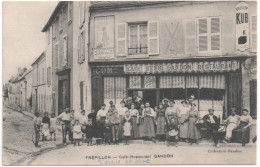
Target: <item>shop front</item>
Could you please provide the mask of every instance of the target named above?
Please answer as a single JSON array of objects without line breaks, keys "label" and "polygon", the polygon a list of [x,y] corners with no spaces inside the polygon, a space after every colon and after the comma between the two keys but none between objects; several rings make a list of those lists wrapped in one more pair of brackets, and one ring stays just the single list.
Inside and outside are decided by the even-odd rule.
[{"label": "shop front", "polygon": [[108,65],[104,66],[100,65],[92,65],[92,106],[95,110],[99,109],[101,104],[104,103],[108,105],[111,100],[118,107],[120,107],[120,101],[125,98],[132,97],[133,101],[138,100],[145,102],[149,101],[152,107],[156,106],[165,99],[173,99],[176,106],[181,106],[181,101],[186,100],[195,103],[202,116],[206,114],[209,108],[212,108],[216,111],[215,114],[222,118],[226,118],[229,113],[231,107],[236,107],[240,112],[241,106],[241,84],[241,67],[240,69],[241,60],[227,60],[219,61],[217,60],[213,61],[196,61],[190,62],[186,61],[182,62],[165,62],[143,63],[133,64],[125,62],[123,65]]}]

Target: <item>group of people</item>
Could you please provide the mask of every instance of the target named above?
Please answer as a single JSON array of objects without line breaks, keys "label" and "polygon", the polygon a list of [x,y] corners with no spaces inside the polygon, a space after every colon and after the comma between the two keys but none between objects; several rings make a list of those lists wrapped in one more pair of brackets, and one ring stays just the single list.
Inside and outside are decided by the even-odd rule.
[{"label": "group of people", "polygon": [[[50,119],[47,112],[41,121],[38,120],[39,116],[35,113],[36,118],[35,121],[36,133],[38,133],[40,124],[41,125],[43,134],[54,136],[55,141],[56,122],[61,123],[62,127],[63,142],[66,146],[66,136],[68,135],[71,142],[79,145],[81,141],[86,141],[88,145],[92,145],[92,139],[96,138],[96,144],[118,144],[123,141],[127,145],[129,144],[129,140],[139,139],[150,140],[156,143],[156,140],[163,141],[167,140],[168,146],[172,145],[177,146],[179,141],[187,142],[191,144],[195,143],[198,144],[198,141],[201,137],[201,132],[200,127],[204,126],[212,137],[214,141],[215,146],[219,148],[219,142],[223,133],[220,129],[220,119],[214,115],[214,110],[210,108],[208,114],[201,118],[200,114],[196,108],[196,104],[188,101],[181,101],[182,107],[176,107],[174,100],[165,101],[154,108],[151,107],[149,102],[143,103],[137,105],[134,103],[126,103],[123,99],[117,109],[111,100],[108,109],[105,104],[101,105],[101,109],[97,113],[93,110],[87,115],[83,109],[79,116],[75,116],[74,111],[70,111],[68,108],[56,118],[54,113]],[[248,114],[248,109],[242,109],[243,116],[236,115],[236,110],[232,108],[231,114],[227,119],[224,132],[226,137],[224,138],[226,142],[240,142],[244,145],[249,142],[249,128],[252,123],[252,119]],[[35,135],[38,137],[39,140],[39,135]]]}]

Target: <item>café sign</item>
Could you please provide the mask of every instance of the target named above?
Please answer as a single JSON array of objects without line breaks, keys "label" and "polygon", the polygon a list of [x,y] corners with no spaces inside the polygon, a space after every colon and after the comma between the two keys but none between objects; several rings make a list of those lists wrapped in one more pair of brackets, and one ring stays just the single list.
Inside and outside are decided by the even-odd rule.
[{"label": "caf\u00e9 sign", "polygon": [[232,61],[215,61],[195,62],[191,62],[171,63],[163,63],[143,64],[125,64],[124,67],[124,73],[127,74],[146,74],[167,73],[179,73],[200,72],[224,72],[235,71],[239,69],[239,61],[234,60]]},{"label": "caf\u00e9 sign", "polygon": [[240,3],[236,5],[236,49],[241,50],[239,51],[244,51],[249,48],[249,21],[248,8],[248,4],[244,2],[240,2]]}]

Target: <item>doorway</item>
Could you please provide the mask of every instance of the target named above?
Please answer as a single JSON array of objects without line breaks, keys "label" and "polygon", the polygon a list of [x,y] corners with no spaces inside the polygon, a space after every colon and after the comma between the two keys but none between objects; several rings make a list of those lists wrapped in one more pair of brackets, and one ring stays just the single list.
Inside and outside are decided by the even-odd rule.
[{"label": "doorway", "polygon": [[136,99],[136,98],[140,98],[143,103],[148,102],[149,102],[151,107],[153,107],[157,105],[156,98],[156,90],[152,89],[153,90],[146,90],[142,89],[144,90],[129,90],[128,93],[129,97],[132,97],[133,101],[137,100]]},{"label": "doorway", "polygon": [[69,83],[67,79],[63,80],[60,80],[59,83],[59,98],[58,102],[59,106],[58,112],[59,114],[63,112],[65,110],[63,109],[70,108],[69,92]]}]

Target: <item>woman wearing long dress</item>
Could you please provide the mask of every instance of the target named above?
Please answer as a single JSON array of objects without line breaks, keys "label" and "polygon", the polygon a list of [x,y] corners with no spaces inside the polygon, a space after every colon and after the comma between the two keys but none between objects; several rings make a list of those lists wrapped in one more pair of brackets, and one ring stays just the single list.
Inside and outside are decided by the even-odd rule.
[{"label": "woman wearing long dress", "polygon": [[200,132],[198,128],[196,126],[196,122],[198,121],[199,117],[199,113],[196,108],[196,104],[192,103],[194,104],[191,104],[191,108],[189,112],[189,121],[188,136],[192,145],[192,143],[197,143],[197,139],[201,138]]},{"label": "woman wearing long dress", "polygon": [[131,135],[133,139],[136,139],[140,137],[138,123],[139,125],[139,114],[138,110],[135,109],[135,104],[133,103],[132,102],[131,107],[130,111],[129,109],[131,118],[132,126],[132,135]]},{"label": "woman wearing long dress", "polygon": [[179,121],[180,125],[179,129],[180,131],[179,135],[182,140],[182,141],[186,142],[188,137],[189,121],[189,113],[190,107],[189,109],[187,101],[182,101],[181,104],[182,102],[182,107],[180,109],[180,116]]},{"label": "woman wearing long dress", "polygon": [[131,136],[132,127],[131,124],[131,119],[130,112],[128,109],[125,113],[124,120],[124,127],[123,125],[124,131],[124,136],[125,144],[128,145],[128,141]]},{"label": "woman wearing long dress", "polygon": [[143,103],[140,105],[139,114],[139,133],[141,138],[144,130],[144,114],[143,113],[145,106]]},{"label": "woman wearing long dress", "polygon": [[172,126],[178,126],[179,110],[178,108],[173,105],[175,104],[174,100],[170,100],[169,104],[169,108],[168,106],[165,113],[165,115],[167,122],[167,127],[170,123],[171,125]]},{"label": "woman wearing long dress", "polygon": [[155,114],[154,110],[150,107],[150,103],[148,102],[146,102],[145,106],[147,107],[143,110],[144,120],[144,124],[143,131],[141,136],[144,137],[148,137],[148,139],[153,140],[151,141],[156,142],[152,139],[156,136],[155,135],[154,120],[153,120],[155,116]]},{"label": "woman wearing long dress", "polygon": [[159,107],[156,111],[156,120],[155,118],[157,126],[156,133],[157,137],[158,136],[160,140],[165,140],[164,136],[165,137],[166,128],[165,127],[166,123],[165,116],[165,110],[162,103],[161,104],[160,102]]},{"label": "woman wearing long dress", "polygon": [[242,116],[241,116],[237,127],[233,129],[232,134],[232,136],[231,141],[235,142],[239,142],[242,143],[242,146],[245,146],[246,143],[249,143],[250,135],[250,128],[249,128],[252,124],[252,118],[249,114],[248,116],[248,111],[247,109],[243,109],[242,112]]}]

